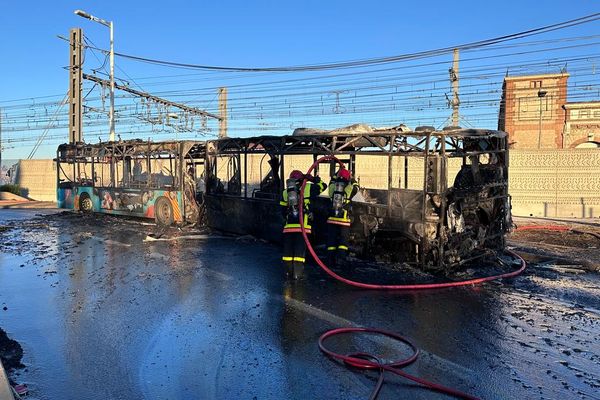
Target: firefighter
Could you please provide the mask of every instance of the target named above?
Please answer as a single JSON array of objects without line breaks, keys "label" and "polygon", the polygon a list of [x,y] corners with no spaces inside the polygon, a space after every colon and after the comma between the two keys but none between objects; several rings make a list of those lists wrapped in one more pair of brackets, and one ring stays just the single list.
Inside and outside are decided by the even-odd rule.
[{"label": "firefighter", "polygon": [[328,265],[335,266],[338,261],[344,261],[348,252],[348,245],[351,222],[351,201],[360,188],[352,176],[350,171],[342,167],[337,172],[334,176],[329,186],[330,207],[329,210],[327,237],[327,243]]},{"label": "firefighter", "polygon": [[303,203],[304,225],[307,234],[311,234],[312,213],[311,200],[324,191],[327,185],[317,176],[313,177],[309,175],[305,176],[301,171],[293,170],[286,182],[286,188],[284,189],[280,203],[285,220],[285,224],[283,230],[283,242],[284,242],[282,259],[286,269],[286,275],[288,278],[299,279],[303,278],[305,259],[306,245],[302,236],[299,216],[300,198],[299,200],[301,184],[305,178],[308,180],[305,186]]}]

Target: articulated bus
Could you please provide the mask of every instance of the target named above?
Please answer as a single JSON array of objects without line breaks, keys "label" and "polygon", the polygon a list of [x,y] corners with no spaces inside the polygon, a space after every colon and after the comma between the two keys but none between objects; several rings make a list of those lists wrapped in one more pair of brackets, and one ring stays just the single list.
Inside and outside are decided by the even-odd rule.
[{"label": "articulated bus", "polygon": [[[331,131],[316,131],[297,129],[292,135],[218,139],[205,141],[156,142],[135,140],[93,144],[67,144],[59,146],[57,154],[58,206],[83,211],[154,218],[161,225],[195,223],[202,216],[209,228],[236,234],[251,235],[274,242],[280,241],[283,222],[279,202],[285,179],[292,169],[307,170],[320,156],[333,155],[345,163],[358,181],[362,189],[352,202],[353,214],[350,242],[354,254],[387,254],[394,260],[426,269],[447,269],[481,257],[497,254],[505,248],[505,235],[512,225],[508,189],[508,145],[506,132],[491,130],[450,128],[438,131],[431,127],[418,128],[413,131],[403,126],[379,129],[358,125]],[[323,243],[328,200],[324,195],[314,200],[314,244]],[[333,162],[315,170],[327,181],[337,168]]]},{"label": "articulated bus", "polygon": [[199,210],[196,200],[196,169],[201,171],[205,152],[205,143],[197,141],[176,141],[156,142],[137,140],[90,144],[80,143],[59,145],[57,152],[57,197],[58,207],[83,211],[151,218],[161,225],[170,225],[174,223],[195,223],[199,216]]}]

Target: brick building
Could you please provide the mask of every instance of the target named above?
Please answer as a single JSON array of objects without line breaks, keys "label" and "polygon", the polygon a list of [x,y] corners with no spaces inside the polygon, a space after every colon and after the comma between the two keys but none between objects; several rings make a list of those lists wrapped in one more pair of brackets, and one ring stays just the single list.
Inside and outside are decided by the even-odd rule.
[{"label": "brick building", "polygon": [[566,116],[563,134],[564,136],[564,147],[569,148],[576,147],[581,148],[600,147],[600,101],[595,101],[591,102],[573,102],[564,104],[563,107],[566,112]]},{"label": "brick building", "polygon": [[568,72],[558,74],[551,74],[520,76],[507,76],[504,80],[498,127],[508,133],[512,148],[525,149],[549,149],[583,147],[600,147],[600,102],[567,102],[567,83],[569,76]]}]

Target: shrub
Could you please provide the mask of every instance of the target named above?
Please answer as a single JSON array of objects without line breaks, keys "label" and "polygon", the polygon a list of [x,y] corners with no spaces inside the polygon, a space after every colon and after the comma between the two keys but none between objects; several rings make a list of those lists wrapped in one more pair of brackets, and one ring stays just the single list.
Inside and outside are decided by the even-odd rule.
[{"label": "shrub", "polygon": [[15,184],[6,184],[1,186],[0,187],[0,192],[9,192],[20,196],[21,194],[21,189],[19,185]]}]

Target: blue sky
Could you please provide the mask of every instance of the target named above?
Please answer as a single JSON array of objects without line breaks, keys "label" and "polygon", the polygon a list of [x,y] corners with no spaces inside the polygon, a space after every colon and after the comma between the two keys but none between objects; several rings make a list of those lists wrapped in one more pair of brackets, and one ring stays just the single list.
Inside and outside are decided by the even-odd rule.
[{"label": "blue sky", "polygon": [[[399,54],[447,46],[501,35],[574,18],[599,11],[600,4],[593,1],[507,1],[501,2],[467,1],[450,2],[446,1],[411,2],[391,1],[191,1],[172,0],[167,2],[143,1],[5,1],[1,4],[0,21],[2,62],[0,66],[0,108],[2,101],[65,93],[67,86],[67,72],[63,68],[68,62],[68,46],[57,35],[67,35],[70,27],[81,26],[97,46],[108,47],[107,28],[73,15],[73,10],[79,8],[115,23],[115,51],[159,59],[192,63],[243,66],[265,66],[290,65],[354,59]],[[178,70],[159,68],[117,59],[117,63],[132,77],[182,73]],[[577,28],[577,35],[596,34],[600,32],[598,22]],[[5,156],[22,157],[23,149],[11,149]],[[53,145],[43,151],[48,154]]]}]

